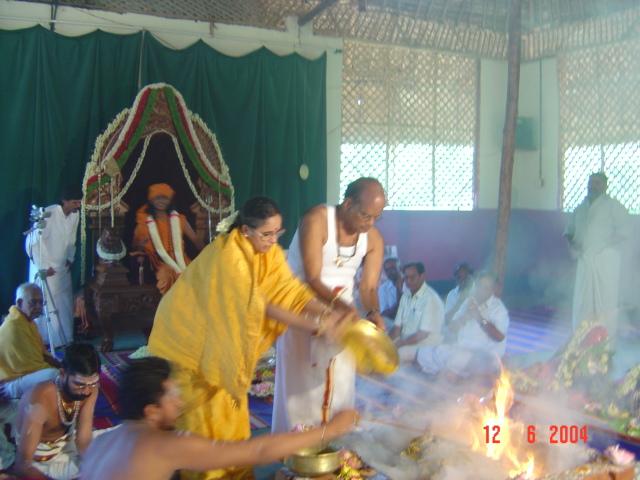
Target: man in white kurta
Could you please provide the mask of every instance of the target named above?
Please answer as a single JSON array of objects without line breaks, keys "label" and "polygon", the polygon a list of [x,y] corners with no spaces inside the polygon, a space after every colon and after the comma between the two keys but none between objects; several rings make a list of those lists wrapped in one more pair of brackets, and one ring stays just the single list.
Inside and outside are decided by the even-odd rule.
[{"label": "man in white kurta", "polygon": [[[354,277],[358,268],[362,265],[362,275],[359,288],[360,298],[367,318],[384,329],[384,323],[379,311],[377,291],[384,249],[381,235],[373,225],[385,206],[384,190],[377,180],[370,178],[361,178],[348,185],[343,202],[339,206],[318,205],[305,214],[289,248],[288,260],[293,272],[308,283],[318,297],[344,311],[356,313],[353,304]],[[322,338],[294,328],[290,328],[277,340],[277,357],[272,431],[285,432],[299,425],[316,425],[327,422],[336,411],[353,407],[355,400],[355,364],[349,353]]]},{"label": "man in white kurta", "polygon": [[573,326],[575,331],[583,321],[597,322],[607,327],[611,338],[615,338],[619,311],[619,290],[621,271],[621,254],[624,242],[630,237],[630,226],[626,208],[619,202],[606,194],[607,178],[603,173],[594,173],[589,179],[587,196],[571,215],[565,234],[573,254],[578,258],[573,301]]},{"label": "man in white kurta", "polygon": [[70,269],[75,256],[76,236],[79,219],[80,200],[64,198],[59,204],[46,207],[45,212],[51,214],[46,220],[45,228],[35,230],[26,237],[26,250],[31,260],[29,277],[33,282],[37,275],[46,275],[49,291],[45,287],[45,307],[49,314],[50,322],[47,322],[44,315],[35,321],[45,343],[51,343],[55,348],[73,342],[73,294]]},{"label": "man in white kurta", "polygon": [[450,343],[455,341],[455,335],[450,331],[449,326],[453,318],[464,302],[469,296],[473,287],[473,270],[468,264],[463,262],[455,267],[454,276],[456,283],[456,287],[447,294],[445,302],[445,317],[443,330],[443,334],[446,342]]},{"label": "man in white kurta", "polygon": [[488,273],[482,273],[478,277],[474,286],[472,295],[465,301],[453,319],[452,326],[458,332],[455,343],[432,347],[428,346],[419,348],[416,357],[417,364],[426,374],[435,375],[444,371],[459,377],[477,375],[494,374],[499,370],[502,358],[506,349],[506,334],[509,323],[508,311],[502,302],[494,295],[495,277]]},{"label": "man in white kurta", "polygon": [[414,362],[418,347],[441,344],[442,340],[441,332],[444,319],[444,305],[438,294],[425,281],[425,268],[421,262],[408,263],[403,267],[404,279],[410,291],[402,295],[393,327],[390,335],[396,344],[401,362]]}]

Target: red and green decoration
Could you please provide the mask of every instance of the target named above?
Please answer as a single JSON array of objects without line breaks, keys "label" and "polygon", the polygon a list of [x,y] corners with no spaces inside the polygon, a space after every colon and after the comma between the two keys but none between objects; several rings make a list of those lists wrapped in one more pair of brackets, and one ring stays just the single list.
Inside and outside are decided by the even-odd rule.
[{"label": "red and green decoration", "polygon": [[[162,84],[154,84],[145,87],[139,93],[131,110],[126,110],[114,120],[107,130],[98,139],[92,160],[88,167],[91,171],[85,183],[86,198],[94,197],[97,188],[110,184],[114,171],[119,172],[129,160],[132,153],[139,141],[159,130],[154,119],[157,115],[169,116],[175,135],[183,146],[189,160],[197,172],[200,179],[213,191],[229,199],[233,199],[233,189],[228,169],[222,158],[217,140],[200,118],[188,110],[182,97],[173,86]],[[217,162],[212,162],[205,154],[201,144],[203,138],[212,142],[214,149],[208,148],[217,153]],[[113,140],[117,134],[117,140],[108,149],[103,147],[106,139]],[[205,135],[198,136],[194,127],[195,122]],[[215,163],[219,164],[219,169],[214,168]]]}]

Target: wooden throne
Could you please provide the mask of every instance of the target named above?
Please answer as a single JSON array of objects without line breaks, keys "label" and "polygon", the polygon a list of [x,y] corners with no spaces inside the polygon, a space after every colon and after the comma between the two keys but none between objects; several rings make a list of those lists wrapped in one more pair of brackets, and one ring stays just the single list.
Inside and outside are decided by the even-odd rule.
[{"label": "wooden throne", "polygon": [[136,209],[146,202],[147,188],[152,183],[169,183],[176,192],[175,199],[176,208],[185,214],[201,240],[207,244],[214,237],[216,224],[234,210],[234,192],[228,168],[224,161],[216,138],[201,118],[188,109],[180,93],[172,86],[165,84],[153,84],[145,87],[139,92],[132,107],[120,112],[96,141],[91,160],[87,165],[83,182],[83,201],[81,213],[82,257],[82,282],[86,280],[85,296],[88,311],[94,313],[96,330],[104,335],[102,350],[107,351],[112,348],[115,333],[127,330],[143,330],[147,335],[151,328],[154,314],[161,297],[157,289],[149,266],[140,274],[137,262],[128,255],[118,261],[102,261],[96,253],[96,243],[105,229],[109,226],[109,234],[119,237],[130,253]]}]

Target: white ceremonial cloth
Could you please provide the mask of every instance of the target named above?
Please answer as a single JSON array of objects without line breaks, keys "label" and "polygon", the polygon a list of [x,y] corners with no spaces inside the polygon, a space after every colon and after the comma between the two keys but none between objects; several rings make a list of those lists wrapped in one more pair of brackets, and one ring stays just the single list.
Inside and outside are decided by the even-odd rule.
[{"label": "white ceremonial cloth", "polygon": [[[277,355],[272,432],[285,432],[300,424],[309,425],[321,424],[323,403],[326,390],[329,397],[330,410],[329,419],[334,412],[347,408],[353,408],[355,401],[355,364],[351,355],[323,338],[314,337],[310,333],[290,327],[277,341]],[[353,302],[354,277],[367,251],[367,234],[360,234],[357,241],[354,254],[340,266],[335,265],[338,254],[335,207],[327,205],[327,240],[322,249],[322,262],[321,281],[330,288],[347,287],[341,298],[349,303]],[[304,272],[298,230],[295,234],[290,246],[288,261],[294,273],[304,281]]]}]

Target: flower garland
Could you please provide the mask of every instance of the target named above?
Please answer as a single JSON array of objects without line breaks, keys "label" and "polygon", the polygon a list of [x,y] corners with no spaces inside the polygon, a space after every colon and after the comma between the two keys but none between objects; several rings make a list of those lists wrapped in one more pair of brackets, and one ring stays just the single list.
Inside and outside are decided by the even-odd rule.
[{"label": "flower garland", "polygon": [[[115,219],[115,209],[129,189],[136,178],[143,161],[151,138],[156,133],[161,132],[166,133],[172,137],[177,156],[186,180],[192,193],[202,208],[211,214],[220,215],[233,212],[235,208],[235,191],[231,181],[229,169],[224,160],[217,138],[199,116],[189,111],[181,94],[173,86],[163,83],[156,83],[145,86],[137,95],[132,108],[123,109],[108,126],[106,130],[98,136],[91,159],[85,170],[82,187],[83,195],[81,210],[81,232],[82,252],[81,276],[84,283],[86,272],[86,211],[99,212],[110,208],[112,225]],[[145,137],[143,149],[132,172],[123,188],[114,196],[114,176],[119,173],[119,166],[115,158],[120,148],[136,140],[135,133],[130,131],[136,121],[136,132],[149,114],[147,102],[152,101],[160,91],[164,92],[170,115],[172,107],[177,111],[179,124],[173,124],[176,132],[184,131],[186,139],[190,144],[185,146],[194,149],[200,163],[216,182],[228,189],[230,200],[228,206],[223,207],[219,199],[218,208],[213,207],[201,197],[189,174],[177,139],[174,134],[163,129],[155,131]],[[206,155],[193,125],[194,121],[213,145],[220,163],[220,172]],[[100,188],[102,184],[110,182],[110,198],[106,203],[101,202]],[[98,205],[86,204],[87,193],[90,188],[97,188]],[[145,110],[141,119],[139,111],[143,102]],[[108,138],[112,138],[108,145],[104,145]],[[88,183],[97,176],[97,180]]]},{"label": "flower garland", "polygon": [[171,267],[176,273],[181,274],[186,268],[182,246],[182,233],[180,225],[180,216],[176,211],[172,211],[169,216],[172,240],[174,248],[175,261],[171,257],[166,250],[159,235],[156,223],[152,216],[148,216],[146,222],[151,238],[153,244],[156,251],[164,263]]},{"label": "flower garland", "polygon": [[126,248],[121,239],[120,242],[120,251],[112,253],[104,251],[99,241],[97,243],[96,248],[97,254],[99,258],[106,261],[113,262],[119,261],[126,256]]},{"label": "flower garland", "polygon": [[[186,120],[190,113],[182,96],[179,92],[172,87],[165,85],[165,93],[168,94],[167,97],[174,95],[177,100],[177,105],[182,120],[182,125],[187,127],[187,132],[201,162],[213,177],[220,183],[230,188],[231,184],[228,168],[226,168],[226,172],[218,172],[213,164],[208,159],[203,150],[192,123]],[[222,157],[217,141],[214,137],[210,137],[221,160]],[[223,162],[219,162],[223,171],[226,166]],[[203,128],[206,132],[209,128]],[[201,128],[205,122],[202,122]]]},{"label": "flower garland", "polygon": [[224,234],[228,233],[231,227],[235,221],[240,211],[235,211],[223,219],[219,221],[216,227],[216,232],[220,234]]},{"label": "flower garland", "polygon": [[[567,346],[565,351],[562,356],[551,385],[551,390],[558,390],[561,388],[569,388],[573,386],[576,374],[581,366],[587,368],[589,374],[602,373],[607,373],[609,366],[610,355],[609,340],[601,340],[601,344],[585,345],[584,343],[595,329],[602,328],[597,323],[584,321],[579,327]],[[583,364],[586,359],[586,365]]]}]

